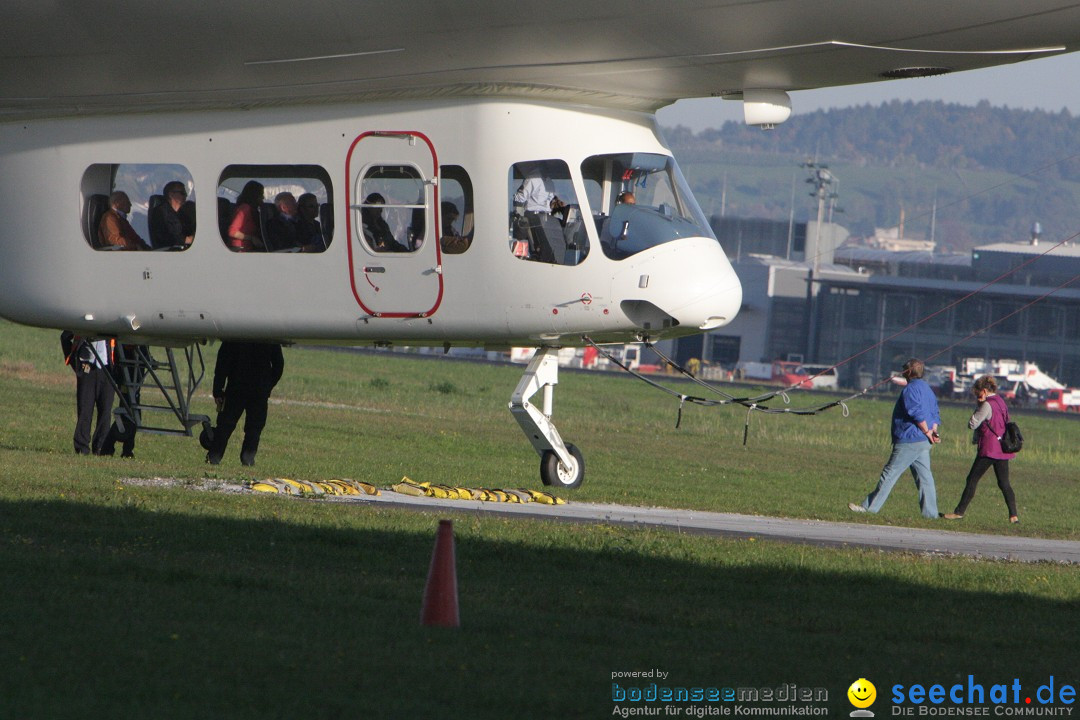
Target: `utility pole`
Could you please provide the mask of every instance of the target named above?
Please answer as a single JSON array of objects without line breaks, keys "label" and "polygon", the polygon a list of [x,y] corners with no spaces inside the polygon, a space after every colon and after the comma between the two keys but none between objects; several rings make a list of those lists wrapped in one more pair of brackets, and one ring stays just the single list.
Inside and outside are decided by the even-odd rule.
[{"label": "utility pole", "polygon": [[[808,329],[804,357],[808,360],[816,360],[817,350],[818,316],[816,277],[819,269],[819,261],[821,254],[822,226],[825,219],[826,200],[829,200],[829,223],[838,194],[832,189],[839,186],[839,180],[829,171],[828,166],[820,163],[807,161],[801,165],[809,170],[811,176],[805,180],[815,188],[809,195],[817,199],[817,219],[811,256],[811,249],[807,243],[804,259],[808,265],[806,313],[806,325]],[[830,230],[830,243],[833,234]]]},{"label": "utility pole", "polygon": [[932,208],[930,227],[930,242],[936,251],[936,223],[937,201],[937,187],[935,187]]},{"label": "utility pole", "polygon": [[722,191],[721,204],[721,217],[726,217],[726,204],[727,182],[727,172],[725,171],[723,175]]},{"label": "utility pole", "polygon": [[796,175],[793,171],[792,176],[791,194],[787,242],[787,246],[785,258],[790,261],[791,259],[793,240],[794,218],[795,191],[796,187]]}]

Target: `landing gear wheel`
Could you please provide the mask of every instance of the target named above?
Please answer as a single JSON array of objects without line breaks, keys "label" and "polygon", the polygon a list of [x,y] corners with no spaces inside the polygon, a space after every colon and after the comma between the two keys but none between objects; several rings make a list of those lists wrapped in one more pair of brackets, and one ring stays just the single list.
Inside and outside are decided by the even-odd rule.
[{"label": "landing gear wheel", "polygon": [[568,443],[566,447],[572,458],[571,466],[567,467],[560,462],[556,453],[550,450],[545,451],[541,459],[540,470],[543,485],[566,489],[576,489],[583,483],[585,468],[583,456],[576,446]]}]

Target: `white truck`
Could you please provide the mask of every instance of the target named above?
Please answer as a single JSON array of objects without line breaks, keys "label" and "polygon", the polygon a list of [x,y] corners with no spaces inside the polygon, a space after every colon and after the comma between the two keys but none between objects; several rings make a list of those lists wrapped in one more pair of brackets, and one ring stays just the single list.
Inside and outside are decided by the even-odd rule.
[{"label": "white truck", "polygon": [[[1050,391],[1066,389],[1064,385],[1039,369],[1036,363],[1019,361],[1008,359],[999,359],[987,361],[982,358],[963,358],[960,363],[954,381],[954,388],[962,394],[976,378],[985,375],[991,375],[996,378],[998,385],[998,394],[1009,401],[1021,402],[1026,398],[1042,398]],[[1059,400],[1055,400],[1060,404],[1065,404]],[[1061,395],[1057,392],[1055,398]]]}]

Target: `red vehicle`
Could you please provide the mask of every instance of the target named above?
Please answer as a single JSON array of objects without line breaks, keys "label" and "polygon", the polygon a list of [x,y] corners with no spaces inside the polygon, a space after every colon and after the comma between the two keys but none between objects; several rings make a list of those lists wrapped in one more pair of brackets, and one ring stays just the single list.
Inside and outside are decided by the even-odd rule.
[{"label": "red vehicle", "polygon": [[[836,387],[835,370],[825,366],[815,366],[815,372],[811,373],[802,363],[795,361],[782,361],[778,360],[771,363],[765,362],[740,362],[737,367],[737,371],[741,379],[754,380],[759,380],[791,387],[798,386],[808,389],[814,387]],[[814,380],[810,379],[819,371],[823,371],[822,376]]]},{"label": "red vehicle", "polygon": [[786,386],[792,386],[801,385],[807,388],[813,387],[806,370],[801,363],[789,361],[775,361],[772,365],[772,381],[781,383]]},{"label": "red vehicle", "polygon": [[1046,390],[1043,396],[1043,407],[1048,410],[1068,412],[1080,412],[1080,389],[1072,388],[1064,388]]}]

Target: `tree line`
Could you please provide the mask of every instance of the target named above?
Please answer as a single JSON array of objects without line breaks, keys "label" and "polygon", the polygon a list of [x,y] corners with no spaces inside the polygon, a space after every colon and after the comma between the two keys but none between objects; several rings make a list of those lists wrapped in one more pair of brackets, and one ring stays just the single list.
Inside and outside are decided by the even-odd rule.
[{"label": "tree line", "polygon": [[[819,111],[797,116],[768,132],[733,121],[695,134],[686,127],[664,128],[665,136],[707,212],[786,219],[792,207],[792,177],[801,162],[809,159],[829,163],[842,182],[839,201],[846,213],[836,219],[857,234],[871,234],[874,228],[898,225],[901,206],[906,211],[909,232],[934,236],[942,249],[960,251],[985,242],[1027,240],[1034,221],[1041,223],[1045,240],[1060,240],[1080,232],[1076,209],[1080,198],[1080,121],[1066,109],[1056,112],[995,107],[985,101],[973,107],[936,101],[896,102]],[[806,220],[811,207],[800,192],[795,214]]]}]

